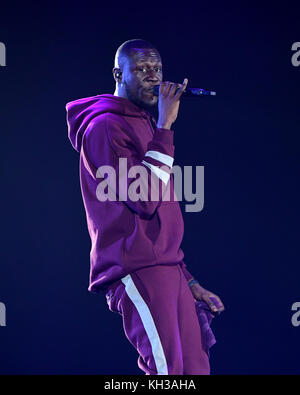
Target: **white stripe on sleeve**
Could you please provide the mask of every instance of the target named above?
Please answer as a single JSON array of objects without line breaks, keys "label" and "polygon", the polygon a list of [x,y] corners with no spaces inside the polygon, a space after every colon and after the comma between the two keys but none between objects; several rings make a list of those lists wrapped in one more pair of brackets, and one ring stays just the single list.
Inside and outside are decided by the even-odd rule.
[{"label": "white stripe on sleeve", "polygon": [[169,174],[165,171],[143,160],[142,163],[146,165],[151,171],[165,183],[165,185],[167,185],[170,177],[170,174]]},{"label": "white stripe on sleeve", "polygon": [[172,168],[174,160],[174,158],[168,155],[161,153],[158,151],[151,150],[146,152],[145,156],[149,156],[161,162],[166,165],[167,165],[171,168]]}]

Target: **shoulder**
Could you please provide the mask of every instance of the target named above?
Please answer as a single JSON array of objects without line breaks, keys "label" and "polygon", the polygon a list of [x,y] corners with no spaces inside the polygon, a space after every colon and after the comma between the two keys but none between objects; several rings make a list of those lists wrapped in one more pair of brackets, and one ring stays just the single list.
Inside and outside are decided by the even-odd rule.
[{"label": "shoulder", "polygon": [[106,138],[112,136],[121,135],[125,133],[125,126],[123,121],[122,123],[122,118],[116,114],[108,113],[104,113],[96,116],[90,121],[84,133],[85,140],[88,140],[96,138]]},{"label": "shoulder", "polygon": [[90,128],[108,128],[115,127],[124,128],[126,127],[126,123],[122,117],[120,115],[112,113],[104,113],[94,117],[90,123]]},{"label": "shoulder", "polygon": [[104,147],[109,146],[115,153],[119,153],[122,149],[127,147],[131,142],[131,138],[129,137],[128,128],[125,121],[118,114],[108,113],[104,113],[98,115],[91,120],[84,134],[85,145],[88,151],[94,150],[96,146],[97,147]]}]

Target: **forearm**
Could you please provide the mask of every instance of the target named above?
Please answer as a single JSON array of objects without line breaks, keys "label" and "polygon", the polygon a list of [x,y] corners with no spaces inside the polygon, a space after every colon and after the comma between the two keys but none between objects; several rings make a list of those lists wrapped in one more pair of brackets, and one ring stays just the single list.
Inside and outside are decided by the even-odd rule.
[{"label": "forearm", "polygon": [[181,260],[180,265],[182,269],[182,271],[187,281],[189,282],[194,279],[194,277],[188,270],[185,263],[184,262],[183,260],[182,262]]}]

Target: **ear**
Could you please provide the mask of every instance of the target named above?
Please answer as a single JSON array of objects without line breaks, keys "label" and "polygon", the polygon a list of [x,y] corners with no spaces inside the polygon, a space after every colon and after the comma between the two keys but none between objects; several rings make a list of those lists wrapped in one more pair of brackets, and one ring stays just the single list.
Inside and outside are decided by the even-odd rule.
[{"label": "ear", "polygon": [[115,81],[118,82],[121,80],[122,71],[118,68],[114,67],[112,71],[114,76]]}]

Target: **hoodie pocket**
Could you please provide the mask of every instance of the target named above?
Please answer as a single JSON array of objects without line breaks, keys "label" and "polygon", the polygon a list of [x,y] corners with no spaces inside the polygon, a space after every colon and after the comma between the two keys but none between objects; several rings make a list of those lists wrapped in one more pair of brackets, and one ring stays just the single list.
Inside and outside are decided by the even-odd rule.
[{"label": "hoodie pocket", "polygon": [[142,279],[139,274],[139,270],[135,271],[136,272],[131,273],[131,277],[137,289],[145,302],[149,304],[150,302],[150,296],[145,285],[144,284]]},{"label": "hoodie pocket", "polygon": [[183,238],[184,230],[184,223],[179,203],[176,201],[171,202],[163,202],[158,209],[157,212],[159,227],[159,234],[156,241],[155,247],[155,251],[165,255],[167,259],[176,259],[179,257],[177,255]]}]

